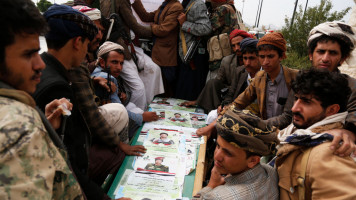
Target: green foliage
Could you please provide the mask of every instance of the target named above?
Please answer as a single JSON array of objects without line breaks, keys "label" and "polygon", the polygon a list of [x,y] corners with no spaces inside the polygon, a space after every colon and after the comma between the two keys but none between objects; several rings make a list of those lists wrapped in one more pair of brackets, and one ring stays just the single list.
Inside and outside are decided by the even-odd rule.
[{"label": "green foliage", "polygon": [[290,50],[293,52],[291,57],[294,58],[294,52],[300,59],[308,55],[307,44],[307,38],[309,33],[312,28],[321,23],[329,21],[340,21],[344,16],[351,8],[349,7],[339,12],[335,11],[336,12],[331,12],[332,4],[330,0],[321,0],[320,5],[313,7],[308,8],[304,14],[303,11],[302,6],[299,6],[299,11],[296,11],[295,15],[295,19],[292,28],[291,25],[291,19],[286,17],[285,20],[285,27],[282,28],[282,33],[290,46]]},{"label": "green foliage", "polygon": [[281,64],[290,68],[299,69],[307,69],[311,67],[311,62],[309,61],[309,57],[307,56],[300,57],[296,52],[292,51],[287,51],[287,58],[282,61]]},{"label": "green foliage", "polygon": [[47,11],[48,8],[53,5],[52,3],[46,0],[41,0],[36,4],[38,8],[42,13],[46,11]]}]

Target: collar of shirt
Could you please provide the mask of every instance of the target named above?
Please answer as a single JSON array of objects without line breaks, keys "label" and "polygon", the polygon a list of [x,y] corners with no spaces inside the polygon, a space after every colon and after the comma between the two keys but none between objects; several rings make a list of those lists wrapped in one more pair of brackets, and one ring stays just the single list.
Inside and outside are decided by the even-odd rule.
[{"label": "collar of shirt", "polygon": [[[283,80],[284,76],[283,72],[283,68],[281,65],[280,68],[281,69],[278,75],[273,83],[274,84],[278,84]],[[268,75],[267,73],[267,81],[270,82],[271,82],[271,80]]]},{"label": "collar of shirt", "polygon": [[[253,80],[253,79],[248,71],[247,82],[247,84],[250,85],[250,84]],[[259,71],[263,70],[261,66]],[[256,71],[256,73],[257,73],[257,72]]]},{"label": "collar of shirt", "polygon": [[257,165],[251,169],[248,170],[237,175],[233,175],[225,177],[225,182],[229,184],[237,184],[246,182],[252,180],[261,173],[265,173],[264,170],[260,164]]}]

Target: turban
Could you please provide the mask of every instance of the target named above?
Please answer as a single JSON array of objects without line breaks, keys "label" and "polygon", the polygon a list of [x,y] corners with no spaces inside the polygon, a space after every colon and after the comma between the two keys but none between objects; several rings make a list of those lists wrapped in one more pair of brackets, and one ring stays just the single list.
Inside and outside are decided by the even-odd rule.
[{"label": "turban", "polygon": [[244,52],[245,48],[250,47],[255,48],[253,49],[257,49],[257,45],[258,41],[257,39],[249,38],[245,38],[240,42],[240,46],[241,52]]},{"label": "turban", "polygon": [[93,21],[102,19],[101,18],[101,14],[100,10],[99,10],[96,8],[91,8],[87,6],[74,6],[73,8],[83,13],[91,19]]},{"label": "turban", "polygon": [[310,31],[307,44],[309,46],[312,41],[318,38],[323,35],[325,35],[336,38],[343,41],[349,46],[351,50],[354,49],[354,45],[356,41],[356,39],[355,34],[350,26],[342,22],[326,22],[321,24],[320,24],[315,27]]},{"label": "turban", "polygon": [[230,41],[235,37],[240,36],[244,38],[253,38],[253,36],[245,31],[237,29],[234,29],[230,34],[229,36],[230,40]]},{"label": "turban", "polygon": [[274,33],[270,33],[263,36],[259,41],[257,45],[258,48],[260,45],[264,45],[267,44],[272,45],[276,47],[281,50],[282,50],[283,54],[282,58],[286,58],[286,57],[285,53],[287,49],[286,48],[286,41],[281,33],[275,32]]},{"label": "turban", "polygon": [[49,8],[44,14],[49,26],[50,31],[45,35],[46,39],[55,40],[62,40],[69,39],[80,36],[86,36],[91,41],[98,32],[98,30],[94,23],[85,15],[69,6],[65,5],[59,5],[55,4]]},{"label": "turban", "polygon": [[236,110],[233,106],[225,112],[225,113],[217,122],[216,126],[218,133],[218,135],[231,144],[237,147],[245,150],[251,152],[255,153],[259,155],[267,155],[271,154],[275,152],[275,147],[279,142],[277,138],[276,128],[268,125],[262,120],[248,111],[244,110],[245,111]]},{"label": "turban", "polygon": [[114,50],[119,50],[124,51],[124,48],[120,45],[116,43],[108,41],[106,41],[106,42],[102,44],[99,48],[97,56],[98,58],[107,53]]}]

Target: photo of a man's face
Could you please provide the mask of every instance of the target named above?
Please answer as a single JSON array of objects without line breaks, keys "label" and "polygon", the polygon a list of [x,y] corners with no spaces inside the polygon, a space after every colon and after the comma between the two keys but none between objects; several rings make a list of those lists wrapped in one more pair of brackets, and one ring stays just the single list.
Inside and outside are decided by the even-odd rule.
[{"label": "photo of a man's face", "polygon": [[155,162],[156,167],[157,166],[161,166],[161,165],[163,161],[163,159],[156,159]]},{"label": "photo of a man's face", "polygon": [[167,139],[168,135],[169,134],[163,133],[160,134],[160,139],[163,140]]}]

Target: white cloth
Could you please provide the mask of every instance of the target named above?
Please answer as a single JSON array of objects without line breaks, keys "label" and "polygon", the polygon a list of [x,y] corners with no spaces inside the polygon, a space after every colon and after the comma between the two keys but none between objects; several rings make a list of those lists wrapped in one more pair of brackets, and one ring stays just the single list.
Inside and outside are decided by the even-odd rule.
[{"label": "white cloth", "polygon": [[280,140],[280,144],[284,144],[287,143],[283,141],[286,141],[287,137],[293,134],[296,135],[306,135],[315,136],[314,138],[320,137],[323,134],[317,134],[312,132],[311,130],[319,126],[326,125],[332,123],[338,122],[345,123],[345,121],[346,117],[348,113],[347,111],[345,112],[339,113],[329,116],[318,122],[314,124],[306,129],[296,129],[295,131],[295,126],[292,124],[291,124],[286,128],[282,130],[278,133],[278,139]]},{"label": "white cloth", "polygon": [[217,109],[210,111],[207,117],[207,122],[205,123],[210,124],[217,119],[218,115],[217,113]]},{"label": "white cloth", "polygon": [[134,103],[136,106],[143,110],[145,110],[147,105],[147,100],[146,96],[145,87],[141,79],[138,74],[138,71],[136,65],[132,59],[130,60],[125,60],[124,62],[122,71],[120,75],[123,79],[124,81],[124,85],[125,89],[131,92],[131,95],[130,102]]},{"label": "white cloth", "polygon": [[151,58],[145,54],[142,48],[134,46],[138,60],[138,64],[141,68],[145,69],[139,73],[139,75],[145,87],[146,91],[145,90],[146,94],[147,103],[149,104],[153,100],[154,96],[160,94],[164,93],[164,88],[162,79],[161,70],[159,66],[153,62]]},{"label": "white cloth", "polygon": [[[339,68],[340,72],[346,74],[354,78],[356,78],[356,49],[354,49],[351,53],[351,54]],[[353,30],[356,34],[356,6],[354,6],[351,12],[348,24],[352,27]],[[355,4],[356,2],[356,0],[355,0]]]},{"label": "white cloth", "polygon": [[129,119],[128,114],[125,107],[121,104],[117,103],[108,103],[110,104],[106,104],[99,107],[99,111],[102,115],[109,125],[109,126],[113,128],[115,134],[119,135],[121,141],[127,143],[129,139],[128,136],[128,131],[127,131]]},{"label": "white cloth", "polygon": [[127,110],[137,114],[143,114],[144,111],[136,106],[136,105],[131,102],[129,102],[126,106],[126,108]]}]

